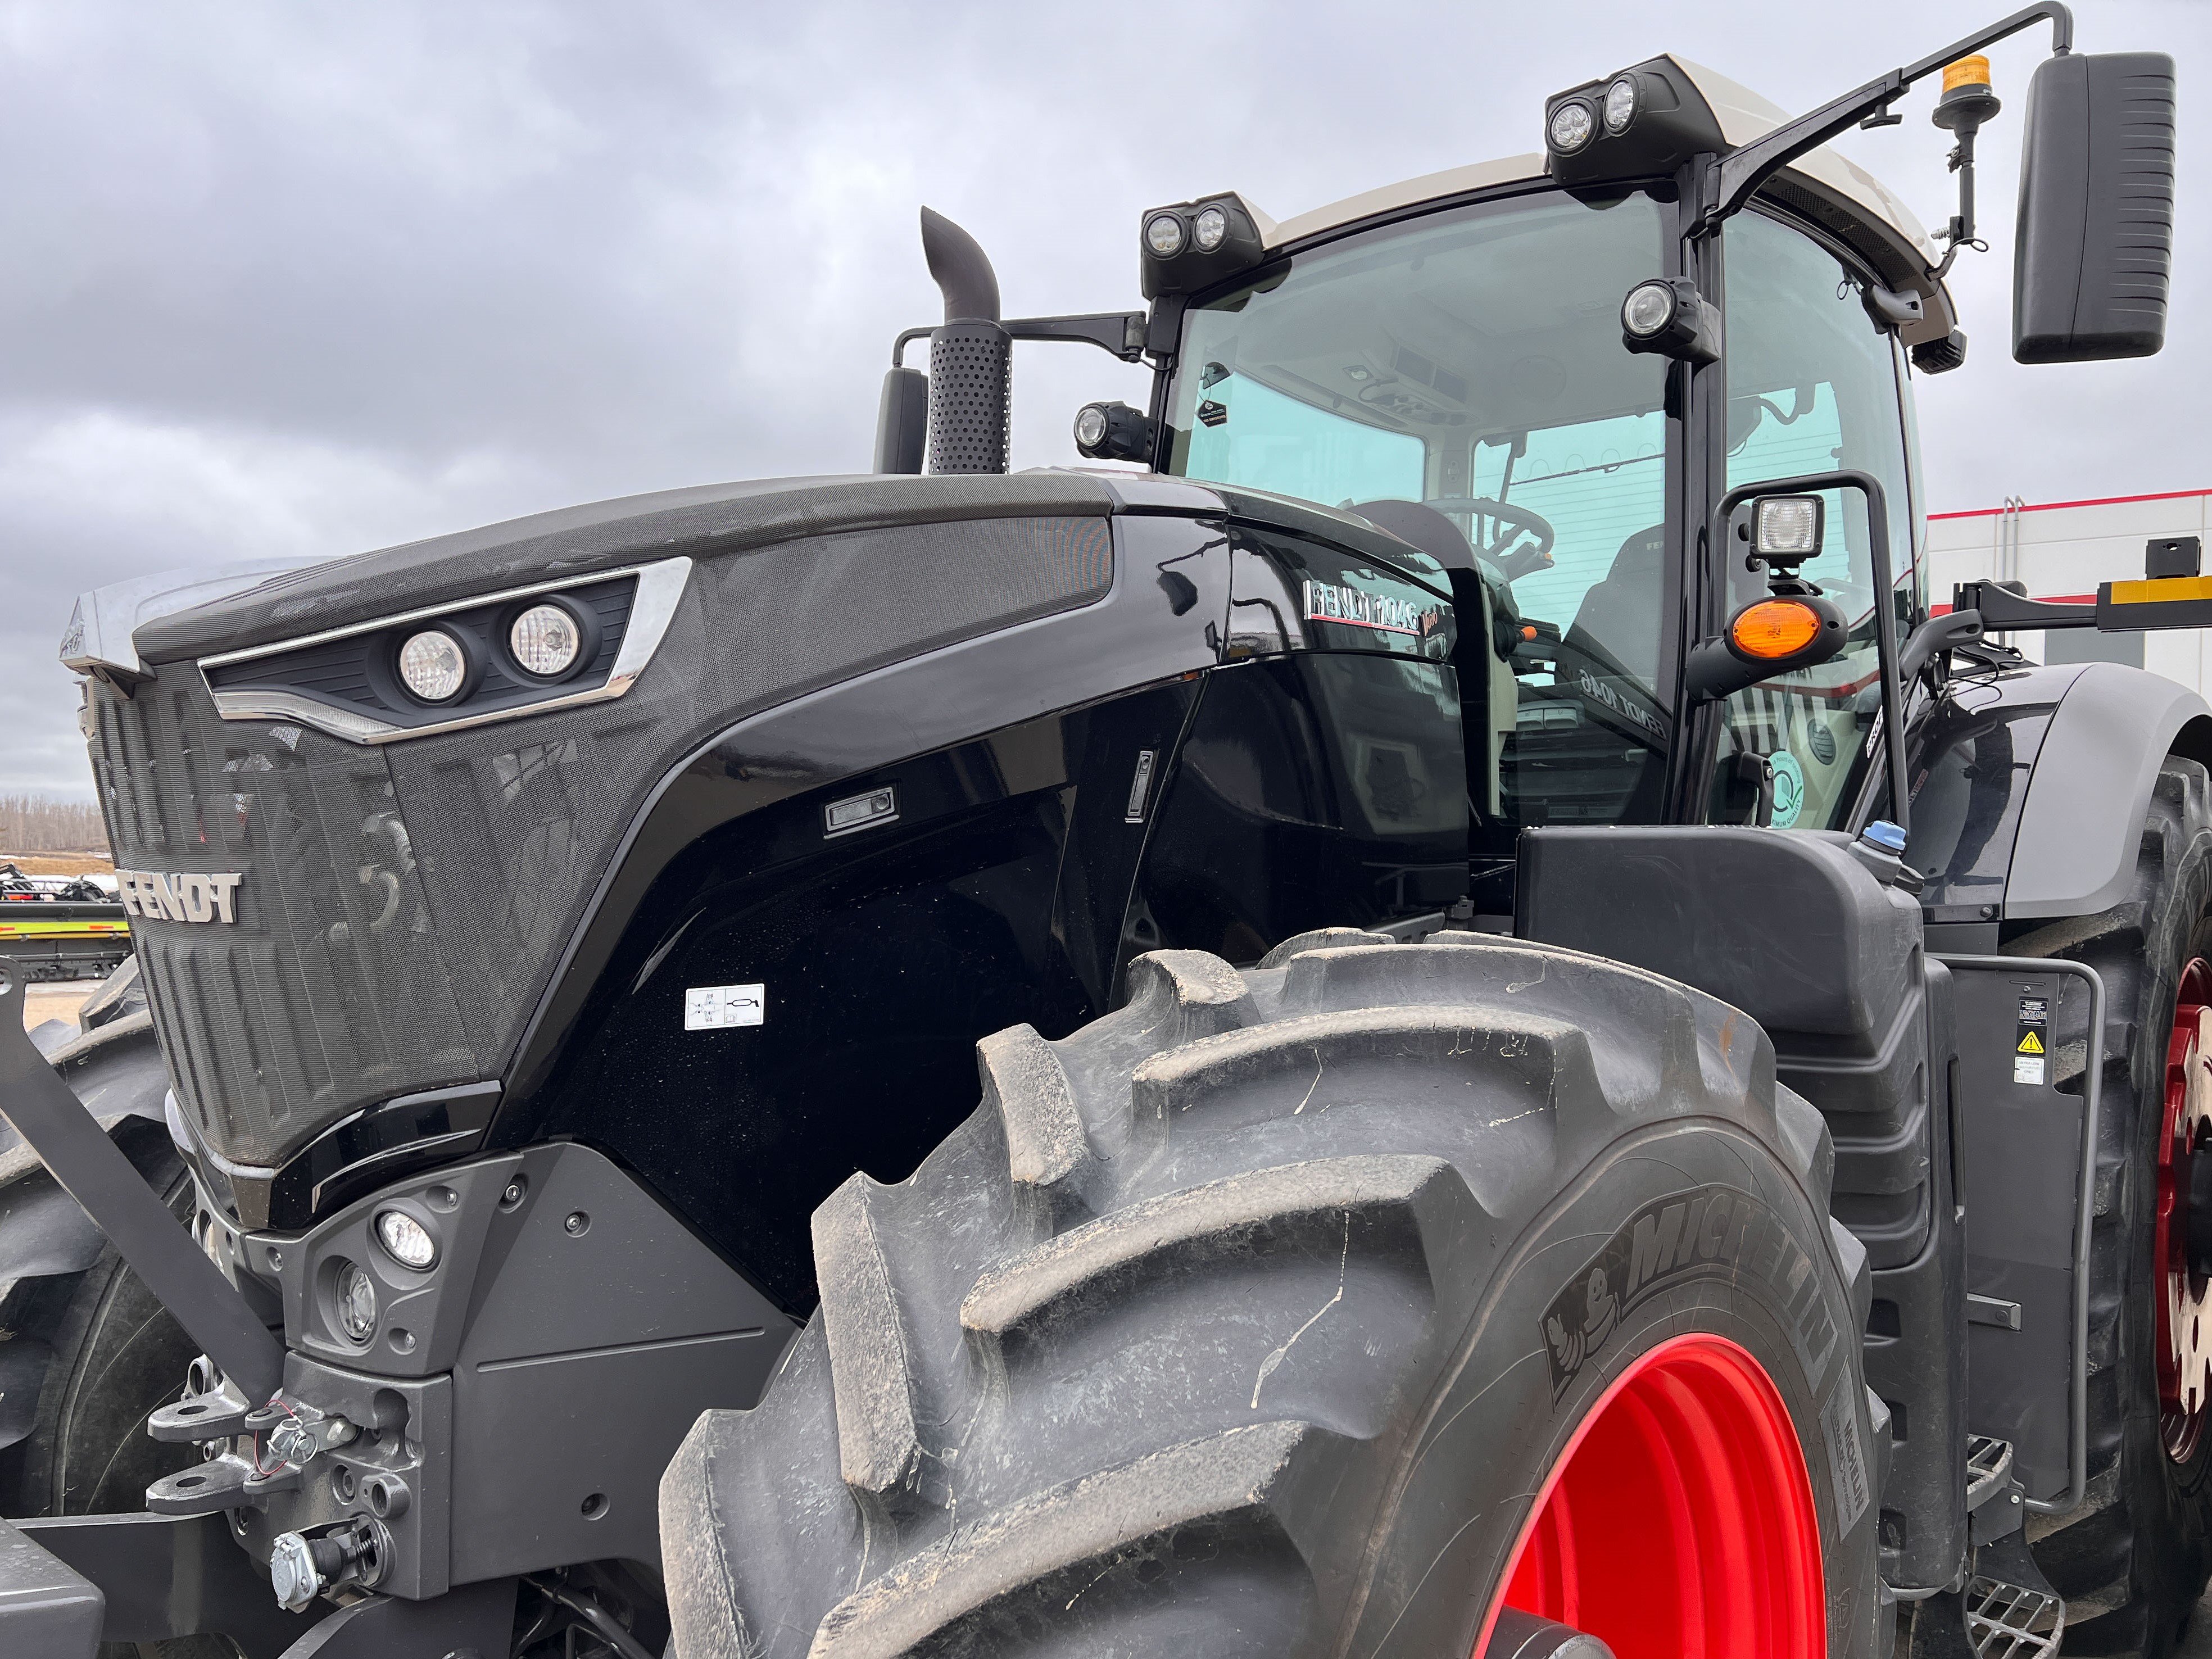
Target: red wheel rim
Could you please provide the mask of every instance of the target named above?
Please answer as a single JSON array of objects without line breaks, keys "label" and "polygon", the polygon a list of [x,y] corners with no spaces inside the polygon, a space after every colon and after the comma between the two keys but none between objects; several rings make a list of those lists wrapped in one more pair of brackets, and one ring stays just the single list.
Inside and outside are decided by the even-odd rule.
[{"label": "red wheel rim", "polygon": [[1747,1350],[1721,1337],[1696,1334],[1671,1339],[1639,1357],[1608,1389],[1581,1423],[1538,1495],[1474,1650],[1480,1656],[1502,1605],[1563,1623],[1606,1641],[1620,1659],[1817,1659],[1826,1653],[1821,1544],[1808,1477],[1795,1426],[1772,1381]]},{"label": "red wheel rim", "polygon": [[2158,1147],[2154,1255],[2158,1332],[2158,1375],[2163,1441],[2170,1458],[2185,1462],[2196,1453],[2203,1429],[2208,1395],[2212,1395],[2212,1307],[2207,1306],[2211,1283],[2191,1273],[2188,1252],[2188,1167],[2191,1149],[2212,1133],[2212,969],[2199,957],[2190,962],[2181,976],[2167,1053],[2163,1121]]}]

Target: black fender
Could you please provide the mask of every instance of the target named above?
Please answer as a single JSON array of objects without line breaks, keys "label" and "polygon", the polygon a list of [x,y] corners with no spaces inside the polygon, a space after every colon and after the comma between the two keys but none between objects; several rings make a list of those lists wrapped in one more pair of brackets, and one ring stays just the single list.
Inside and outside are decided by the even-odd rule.
[{"label": "black fender", "polygon": [[1953,680],[1908,731],[1912,830],[1905,860],[1929,878],[1922,900],[1931,924],[1978,924],[2096,915],[2124,899],[2132,877],[2144,807],[2160,762],[2174,753],[2212,765],[2212,709],[2199,695],[2166,678],[2113,663],[2025,668]]}]

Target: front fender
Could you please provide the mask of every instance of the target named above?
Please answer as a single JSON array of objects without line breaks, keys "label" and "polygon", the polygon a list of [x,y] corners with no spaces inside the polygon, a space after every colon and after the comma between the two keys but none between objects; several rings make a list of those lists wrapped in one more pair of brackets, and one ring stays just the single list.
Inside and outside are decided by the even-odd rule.
[{"label": "front fender", "polygon": [[2159,675],[2115,664],[2093,663],[2082,667],[2053,713],[2029,780],[2003,902],[2008,920],[2089,915],[2106,910],[2127,896],[2134,874],[2145,811],[2160,765],[2172,753],[2212,763],[2212,710],[2200,695]]},{"label": "front fender", "polygon": [[1911,732],[1912,833],[1905,860],[1929,878],[1922,902],[1931,923],[1981,923],[2096,915],[2124,899],[2134,869],[2144,808],[2160,764],[2172,753],[2212,763],[2212,710],[2198,695],[2165,678],[2112,663],[2020,669],[1954,680]]}]

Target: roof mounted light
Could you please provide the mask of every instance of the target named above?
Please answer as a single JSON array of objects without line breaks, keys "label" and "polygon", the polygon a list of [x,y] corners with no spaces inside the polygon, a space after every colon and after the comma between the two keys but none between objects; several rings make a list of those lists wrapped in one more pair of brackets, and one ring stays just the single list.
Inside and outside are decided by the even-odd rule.
[{"label": "roof mounted light", "polygon": [[1141,289],[1148,300],[1172,294],[1188,294],[1213,286],[1260,264],[1266,255],[1265,235],[1273,223],[1232,191],[1148,210],[1140,219]]},{"label": "roof mounted light", "polygon": [[1693,155],[1724,155],[1729,149],[1712,107],[1687,70],[1673,58],[1662,55],[1551,94],[1544,107],[1549,171],[1558,182],[1571,189],[1609,190],[1626,181],[1668,178]]},{"label": "roof mounted light", "polygon": [[1553,106],[1547,123],[1547,138],[1552,150],[1563,155],[1572,155],[1584,149],[1596,132],[1597,118],[1590,105],[1581,99],[1567,99]]},{"label": "roof mounted light", "polygon": [[1606,94],[1602,108],[1604,128],[1609,135],[1617,136],[1627,130],[1636,115],[1638,100],[1637,84],[1633,77],[1624,75],[1614,81]]}]

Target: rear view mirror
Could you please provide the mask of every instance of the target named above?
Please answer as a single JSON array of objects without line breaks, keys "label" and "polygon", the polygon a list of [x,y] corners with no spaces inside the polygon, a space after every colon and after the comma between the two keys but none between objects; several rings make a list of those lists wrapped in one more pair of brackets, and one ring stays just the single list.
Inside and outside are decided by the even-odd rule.
[{"label": "rear view mirror", "polygon": [[2027,100],[2014,272],[2014,356],[2022,364],[2148,356],[2161,349],[2165,330],[2172,239],[2175,137],[2175,70],[2172,58],[2160,52],[2065,54],[2045,61],[2033,77]]}]

